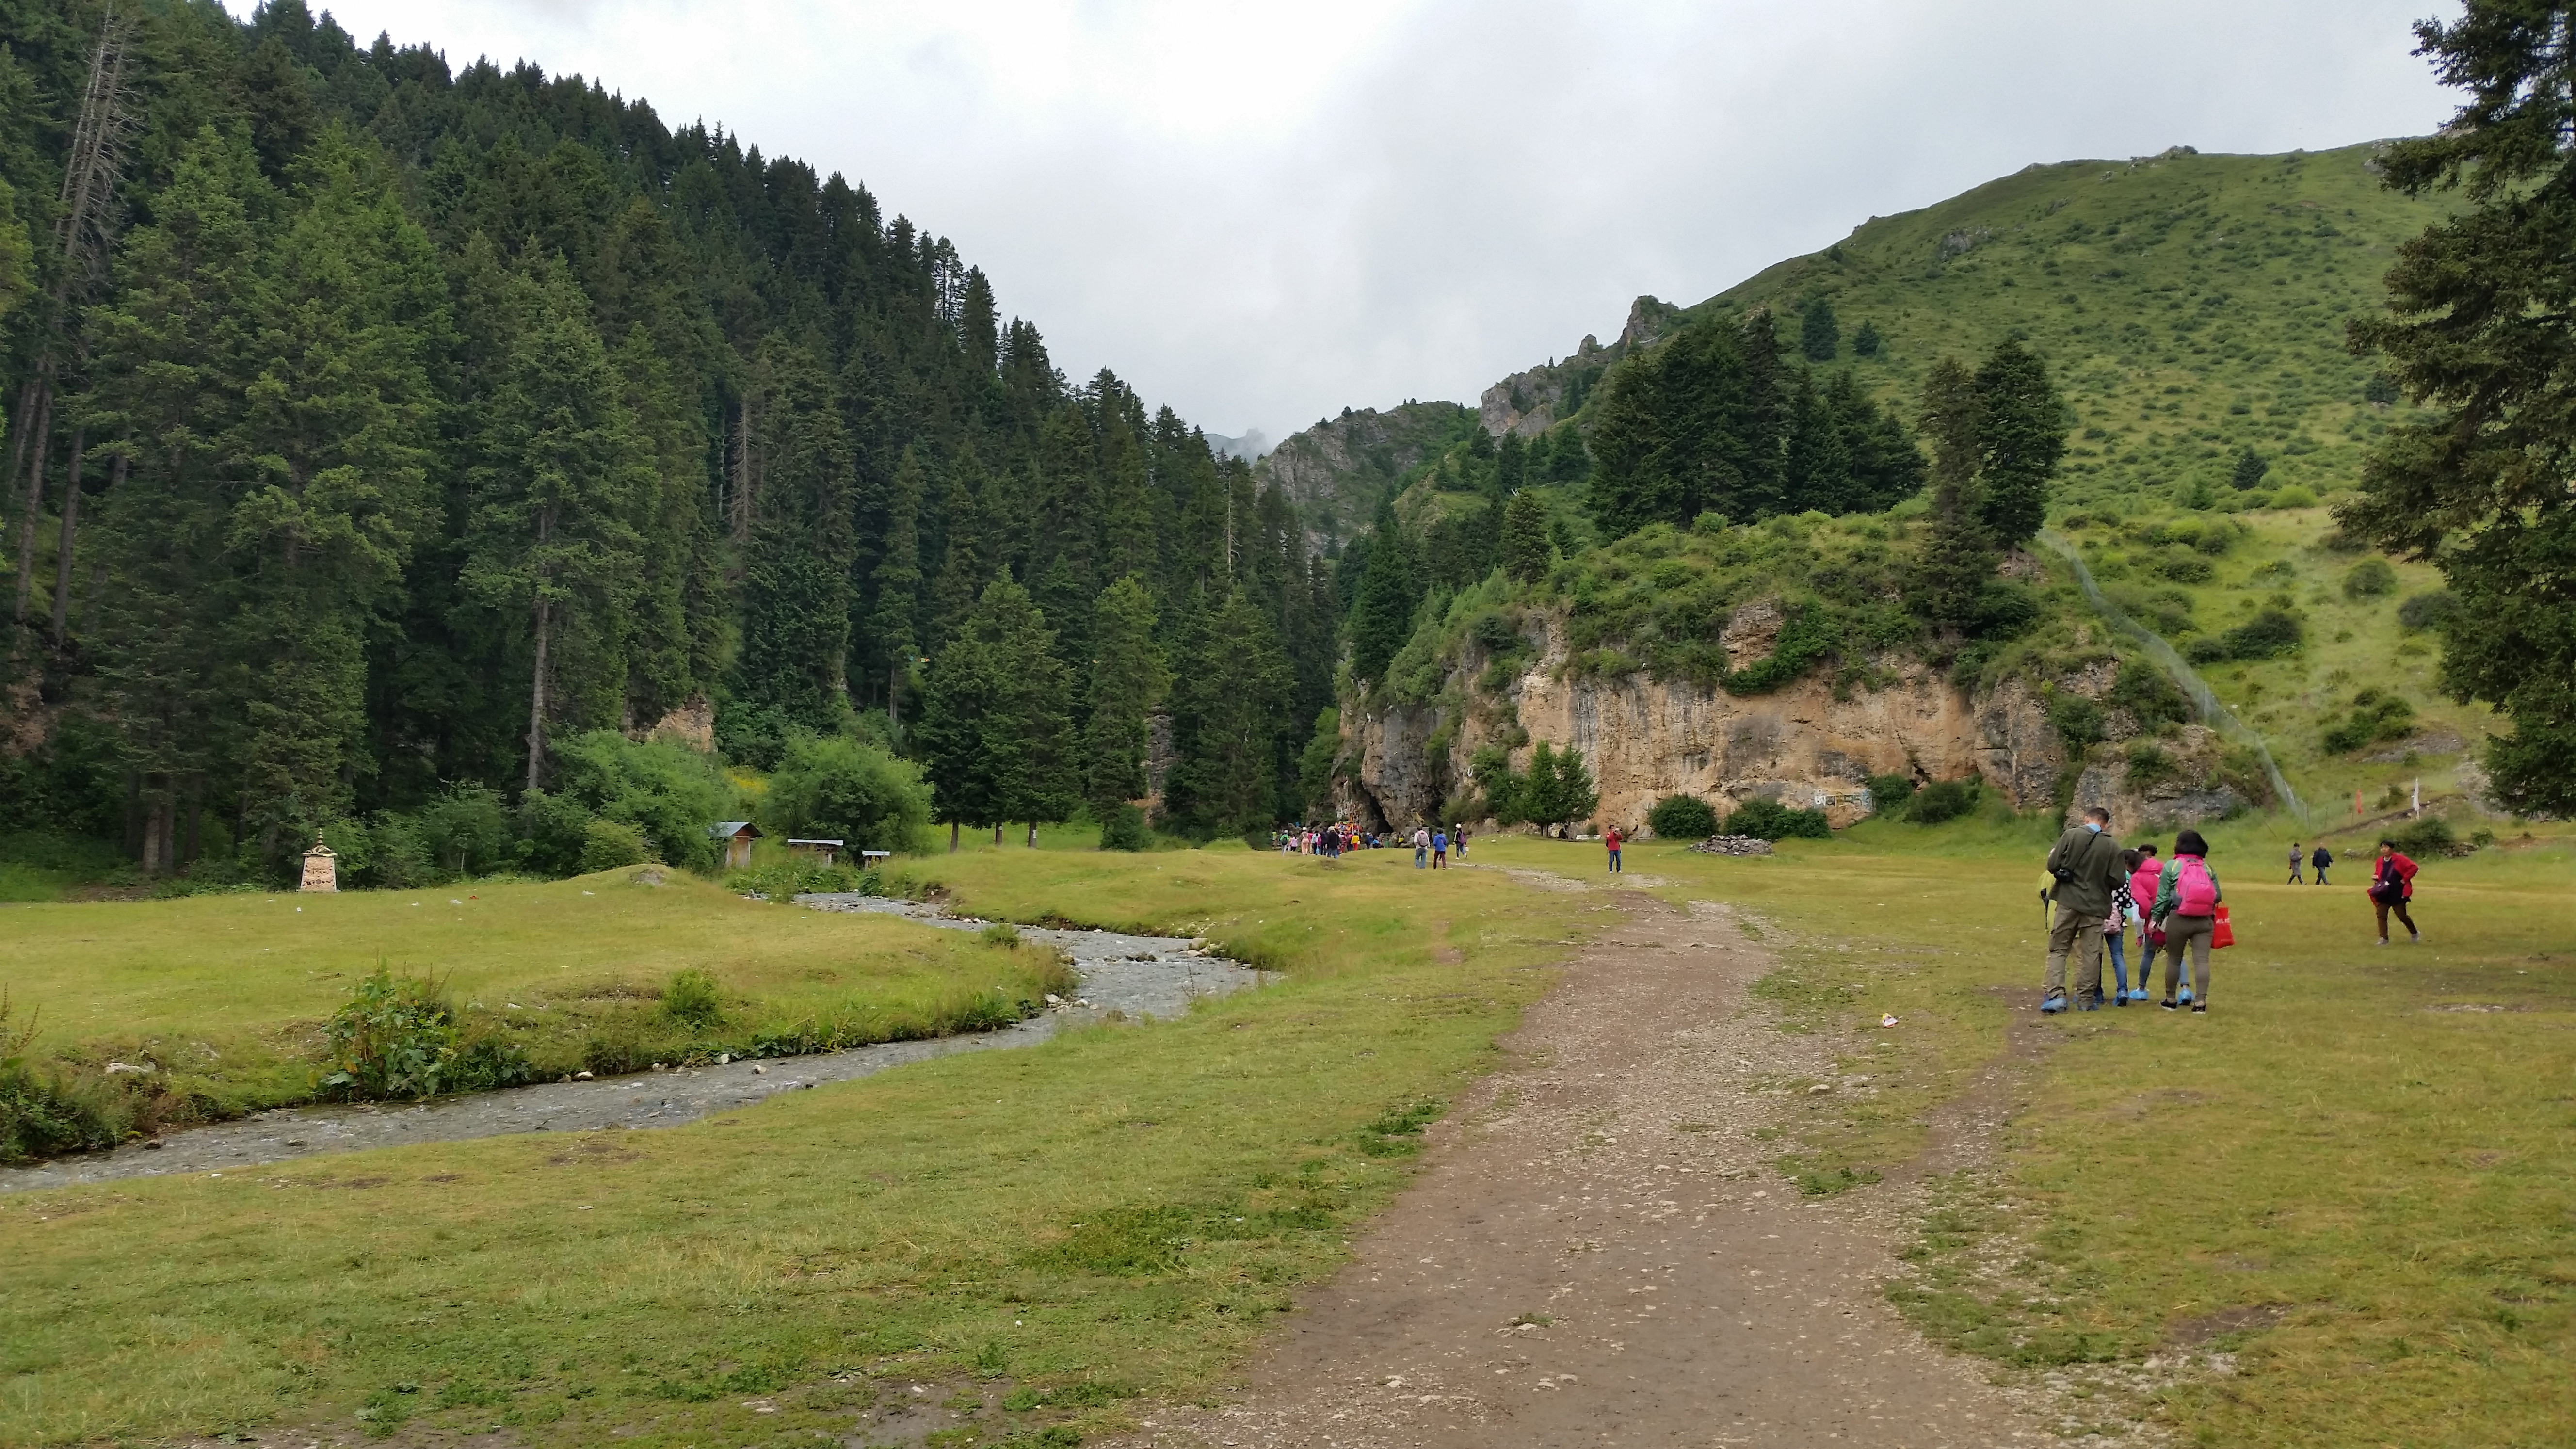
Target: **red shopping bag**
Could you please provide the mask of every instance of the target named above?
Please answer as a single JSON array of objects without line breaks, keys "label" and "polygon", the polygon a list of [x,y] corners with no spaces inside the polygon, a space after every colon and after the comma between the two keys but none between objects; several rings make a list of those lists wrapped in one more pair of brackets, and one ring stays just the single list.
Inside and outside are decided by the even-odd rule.
[{"label": "red shopping bag", "polygon": [[2221,903],[2217,908],[2211,939],[2212,950],[2232,946],[2236,941],[2230,922],[2228,907]]}]

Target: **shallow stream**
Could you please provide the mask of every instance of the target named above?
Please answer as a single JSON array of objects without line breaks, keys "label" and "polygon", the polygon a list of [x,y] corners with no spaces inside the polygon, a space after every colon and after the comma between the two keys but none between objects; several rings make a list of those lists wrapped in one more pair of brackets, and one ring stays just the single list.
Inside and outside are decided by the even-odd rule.
[{"label": "shallow stream", "polygon": [[[0,1170],[0,1193],[177,1173],[221,1173],[310,1156],[416,1142],[464,1140],[515,1133],[674,1126],[783,1092],[862,1077],[900,1065],[955,1053],[1021,1047],[1049,1039],[1067,1020],[1095,1020],[1117,1011],[1128,1017],[1176,1017],[1200,997],[1222,995],[1261,983],[1264,973],[1207,953],[1189,940],[1090,930],[1019,927],[1022,939],[1065,951],[1083,982],[1076,999],[1051,1006],[1039,1016],[987,1033],[883,1044],[809,1056],[753,1059],[584,1081],[555,1082],[412,1105],[379,1103],[281,1108],[232,1122],[181,1131],[107,1151]],[[939,928],[981,931],[988,921],[945,915],[925,903],[826,893],[797,898],[809,908],[897,915]]]}]

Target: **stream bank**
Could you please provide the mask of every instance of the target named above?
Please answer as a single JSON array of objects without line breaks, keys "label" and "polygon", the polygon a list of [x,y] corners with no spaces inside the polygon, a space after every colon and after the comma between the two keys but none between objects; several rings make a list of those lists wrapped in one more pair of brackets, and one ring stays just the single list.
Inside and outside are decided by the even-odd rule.
[{"label": "stream bank", "polygon": [[[1207,952],[1191,940],[1091,930],[1019,927],[1023,940],[1065,952],[1083,984],[1078,995],[1026,1020],[987,1033],[895,1042],[799,1057],[752,1059],[583,1081],[547,1083],[414,1104],[362,1103],[283,1108],[90,1154],[0,1169],[0,1193],[184,1173],[220,1173],[319,1155],[419,1142],[466,1140],[518,1133],[675,1126],[776,1094],[855,1078],[948,1054],[1029,1046],[1048,1039],[1064,1024],[1110,1017],[1177,1017],[1197,999],[1257,986],[1266,974]],[[989,921],[949,916],[927,903],[848,894],[798,896],[807,908],[895,915],[937,928],[981,931]]]}]

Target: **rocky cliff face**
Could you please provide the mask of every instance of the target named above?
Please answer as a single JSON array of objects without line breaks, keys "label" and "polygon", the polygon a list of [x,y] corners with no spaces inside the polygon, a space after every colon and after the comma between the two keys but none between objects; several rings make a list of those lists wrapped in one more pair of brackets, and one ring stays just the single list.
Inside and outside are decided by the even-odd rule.
[{"label": "rocky cliff face", "polygon": [[1572,355],[1505,377],[1481,394],[1479,420],[1486,431],[1498,438],[1509,431],[1527,438],[1543,433],[1574,410],[1568,404],[1576,388],[1596,385],[1608,366],[1635,349],[1652,346],[1677,325],[1681,309],[1648,295],[1635,298],[1618,340],[1606,347],[1588,333]]},{"label": "rocky cliff face", "polygon": [[[1405,824],[1426,818],[1469,780],[1468,762],[1479,746],[1526,739],[1579,750],[1601,791],[1597,820],[1641,833],[1653,802],[1671,793],[1699,794],[1724,810],[1758,797],[1825,811],[1838,827],[1869,813],[1868,776],[1907,773],[1920,781],[1981,776],[2022,810],[2047,809],[2067,756],[2036,694],[2016,681],[1977,699],[1962,694],[1920,662],[1890,659],[1886,686],[1837,698],[1831,678],[1819,672],[1773,694],[1745,698],[1638,674],[1617,679],[1561,678],[1565,653],[1560,620],[1534,615],[1525,626],[1539,657],[1497,697],[1478,695],[1471,684],[1488,660],[1473,644],[1453,663],[1446,684],[1467,706],[1402,705],[1344,712],[1345,756],[1356,760],[1356,780],[1344,780],[1340,804],[1351,817],[1373,824]],[[1776,604],[1758,603],[1740,609],[1723,637],[1738,666],[1767,654],[1782,617]],[[1530,743],[1515,744],[1514,766],[1526,766]]]},{"label": "rocky cliff face", "polygon": [[1265,485],[1275,481],[1304,521],[1313,545],[1350,539],[1368,527],[1368,512],[1383,489],[1458,435],[1467,410],[1452,402],[1408,403],[1393,409],[1348,411],[1288,437],[1255,465],[1255,480]]},{"label": "rocky cliff face", "polygon": [[2199,725],[2186,725],[2171,737],[2098,751],[2079,776],[2067,814],[2070,825],[2089,807],[2101,806],[2110,812],[2115,832],[2129,838],[2221,818],[2254,802],[2226,779],[2224,740],[2215,730]]}]

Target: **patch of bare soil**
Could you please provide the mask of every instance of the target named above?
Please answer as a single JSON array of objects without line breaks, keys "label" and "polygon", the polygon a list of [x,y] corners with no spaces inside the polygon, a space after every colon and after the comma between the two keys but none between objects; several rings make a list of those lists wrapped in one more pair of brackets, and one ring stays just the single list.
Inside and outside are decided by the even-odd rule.
[{"label": "patch of bare soil", "polygon": [[[1581,953],[1508,1044],[1512,1059],[1434,1132],[1433,1156],[1419,1180],[1355,1248],[1355,1261],[1333,1282],[1309,1293],[1234,1401],[1212,1408],[1168,1406],[1149,1412],[1130,1445],[1361,1449],[1400,1446],[1717,1445],[1996,1446],[2053,1442],[2055,1435],[1975,1364],[1931,1348],[1898,1318],[1879,1293],[1905,1215],[1864,1200],[1895,1191],[1807,1201],[1769,1165],[1779,1148],[1763,1134],[1806,1083],[1831,1076],[1830,1043],[1779,1031],[1748,993],[1773,960],[1738,929],[1727,907],[1698,903],[1690,913],[1624,892],[1627,920]],[[1944,1157],[1960,1153],[2001,1115],[2013,1072],[2000,1061],[1992,1088],[1952,1126]]]}]

